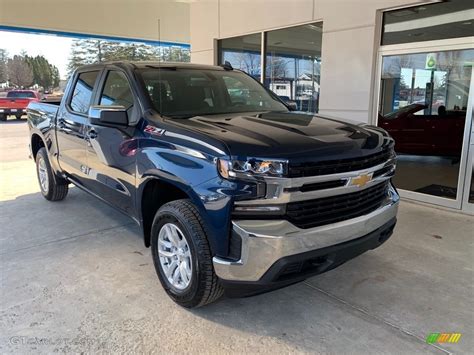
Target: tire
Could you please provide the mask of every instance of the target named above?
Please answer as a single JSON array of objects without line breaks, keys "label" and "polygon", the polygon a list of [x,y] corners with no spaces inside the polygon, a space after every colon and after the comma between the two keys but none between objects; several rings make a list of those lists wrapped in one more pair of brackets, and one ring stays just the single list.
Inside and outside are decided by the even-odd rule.
[{"label": "tire", "polygon": [[5,122],[3,121],[7,121],[7,116],[5,114],[1,114],[0,117],[0,121]]},{"label": "tire", "polygon": [[[170,202],[162,206],[157,212],[153,222],[151,234],[151,247],[153,260],[157,274],[164,289],[172,300],[183,307],[190,308],[200,307],[213,302],[222,296],[223,290],[214,271],[211,252],[207,236],[205,224],[197,209],[190,200],[184,199]],[[182,281],[181,285],[173,285],[166,273],[166,262],[172,261],[171,257],[163,256],[162,252],[171,253],[162,249],[172,250],[173,243],[164,244],[163,239],[167,235],[165,230],[173,225],[176,227],[182,245],[184,237],[188,248],[182,247],[185,252],[189,249],[190,259],[183,258],[181,262],[174,270],[179,270],[178,281]],[[181,272],[181,264],[185,265],[183,269],[188,270],[190,277],[186,286],[186,279]]]},{"label": "tire", "polygon": [[40,148],[36,155],[36,167],[38,180],[43,197],[50,201],[58,201],[62,200],[67,196],[68,190],[68,181],[54,174],[49,161],[46,149],[44,148]]}]

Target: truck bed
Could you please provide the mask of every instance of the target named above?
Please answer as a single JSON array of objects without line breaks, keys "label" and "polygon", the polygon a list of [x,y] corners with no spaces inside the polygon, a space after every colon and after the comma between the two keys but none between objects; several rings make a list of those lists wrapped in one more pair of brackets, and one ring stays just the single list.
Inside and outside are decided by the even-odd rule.
[{"label": "truck bed", "polygon": [[48,124],[55,121],[57,113],[59,108],[59,104],[55,102],[50,103],[42,102],[32,102],[27,106],[28,120],[35,126],[39,126],[43,125]]}]

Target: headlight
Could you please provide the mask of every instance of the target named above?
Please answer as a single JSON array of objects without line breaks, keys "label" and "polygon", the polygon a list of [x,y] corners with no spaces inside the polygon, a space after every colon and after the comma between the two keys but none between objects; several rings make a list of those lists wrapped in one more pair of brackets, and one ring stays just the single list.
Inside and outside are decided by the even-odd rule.
[{"label": "headlight", "polygon": [[281,177],[287,175],[288,165],[288,160],[283,160],[271,159],[249,158],[245,160],[239,160],[231,159],[233,160],[222,159],[218,158],[217,163],[218,171],[223,178],[230,178],[242,176],[262,176]]}]

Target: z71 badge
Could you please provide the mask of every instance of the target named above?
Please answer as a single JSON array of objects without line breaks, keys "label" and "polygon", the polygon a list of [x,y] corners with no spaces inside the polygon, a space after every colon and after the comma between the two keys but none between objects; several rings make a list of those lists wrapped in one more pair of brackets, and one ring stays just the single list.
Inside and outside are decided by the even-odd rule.
[{"label": "z71 badge", "polygon": [[163,135],[165,131],[164,129],[160,129],[156,127],[149,125],[147,125],[144,130],[144,132],[150,133],[150,134],[159,136]]}]

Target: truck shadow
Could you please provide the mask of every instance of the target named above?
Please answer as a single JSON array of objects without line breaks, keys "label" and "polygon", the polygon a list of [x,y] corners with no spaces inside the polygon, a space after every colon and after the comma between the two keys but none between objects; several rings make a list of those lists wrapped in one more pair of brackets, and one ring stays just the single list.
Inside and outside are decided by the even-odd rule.
[{"label": "truck shadow", "polygon": [[224,298],[214,304],[190,311],[196,316],[207,320],[248,334],[252,338],[261,340],[271,338],[270,345],[284,343],[290,352],[298,351],[307,352],[325,353],[337,343],[343,346],[341,339],[357,339],[360,335],[360,326],[369,331],[372,327],[375,331],[377,326],[371,323],[354,310],[339,303],[325,294],[314,289],[303,282],[272,292],[247,298],[237,299]]},{"label": "truck shadow", "polygon": [[142,244],[142,236],[133,220],[76,188],[72,186],[65,200],[56,202],[46,201],[39,192],[22,195],[10,200],[0,201],[0,224],[2,228],[0,235],[0,240],[2,247],[2,253],[4,253],[66,238],[72,238],[76,236],[81,236],[107,229],[122,227],[130,230],[132,234],[137,236],[138,241]]},{"label": "truck shadow", "polygon": [[21,120],[13,119],[8,119],[5,121],[0,121],[0,125],[7,124],[11,125],[18,124],[26,124],[27,121],[26,118],[22,118]]}]

